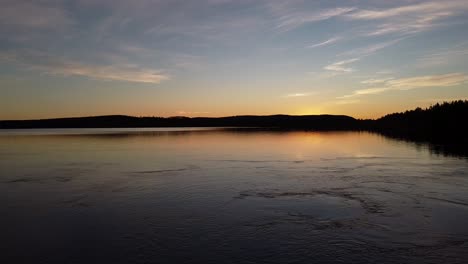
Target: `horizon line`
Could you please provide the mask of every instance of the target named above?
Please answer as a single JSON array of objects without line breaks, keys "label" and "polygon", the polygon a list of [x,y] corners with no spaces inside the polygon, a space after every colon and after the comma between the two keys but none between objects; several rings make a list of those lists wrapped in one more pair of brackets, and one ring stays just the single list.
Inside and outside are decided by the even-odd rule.
[{"label": "horizon line", "polygon": [[406,111],[388,113],[376,118],[357,118],[353,116],[344,114],[308,114],[304,115],[298,114],[267,114],[263,115],[247,114],[238,115],[216,116],[185,116],[181,115],[167,116],[158,116],[154,115],[150,116],[141,116],[121,114],[105,114],[99,115],[77,116],[55,117],[40,118],[24,119],[6,119],[0,120],[0,122],[19,121],[33,121],[48,120],[65,119],[84,118],[107,117],[115,116],[138,118],[163,118],[167,119],[174,118],[186,118],[190,119],[199,118],[210,118],[214,119],[218,118],[241,117],[260,117],[283,116],[299,117],[314,116],[341,116],[350,117],[357,120],[377,120],[388,115],[396,113],[400,113],[417,109],[428,109],[433,106],[447,103],[460,102],[468,102],[468,99],[459,99],[457,100],[453,100],[447,101],[437,102],[425,108],[417,107],[410,109],[404,110]]}]

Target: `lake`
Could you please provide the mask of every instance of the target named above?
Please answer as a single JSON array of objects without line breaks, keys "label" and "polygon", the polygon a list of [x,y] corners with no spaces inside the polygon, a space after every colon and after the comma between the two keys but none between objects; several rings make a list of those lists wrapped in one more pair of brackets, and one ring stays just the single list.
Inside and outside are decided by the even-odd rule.
[{"label": "lake", "polygon": [[2,263],[443,263],[466,263],[468,255],[468,157],[438,153],[428,145],[401,141],[366,132],[291,132],[212,128],[162,129],[72,129],[8,130],[0,131],[0,243]]}]

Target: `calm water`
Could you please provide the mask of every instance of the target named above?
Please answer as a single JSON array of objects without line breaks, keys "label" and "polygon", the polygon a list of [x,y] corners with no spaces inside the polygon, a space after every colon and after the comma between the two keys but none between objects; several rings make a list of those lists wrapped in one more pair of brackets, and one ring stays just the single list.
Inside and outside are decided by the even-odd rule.
[{"label": "calm water", "polygon": [[0,263],[176,263],[321,263],[468,263],[468,160],[464,157],[448,157],[431,153],[427,147],[390,139],[375,134],[352,132],[276,132],[185,129],[78,129],[74,130],[13,130],[0,132]]}]

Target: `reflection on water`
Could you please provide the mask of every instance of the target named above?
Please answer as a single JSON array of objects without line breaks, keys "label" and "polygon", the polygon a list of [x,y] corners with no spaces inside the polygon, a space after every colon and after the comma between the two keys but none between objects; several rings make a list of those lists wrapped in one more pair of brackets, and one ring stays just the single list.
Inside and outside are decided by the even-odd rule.
[{"label": "reflection on water", "polygon": [[464,263],[468,255],[468,164],[466,157],[437,155],[429,146],[390,139],[376,134],[353,132],[286,132],[220,129],[117,129],[2,131],[0,135],[0,191],[1,195],[0,220],[2,263],[172,263],[335,263]]}]

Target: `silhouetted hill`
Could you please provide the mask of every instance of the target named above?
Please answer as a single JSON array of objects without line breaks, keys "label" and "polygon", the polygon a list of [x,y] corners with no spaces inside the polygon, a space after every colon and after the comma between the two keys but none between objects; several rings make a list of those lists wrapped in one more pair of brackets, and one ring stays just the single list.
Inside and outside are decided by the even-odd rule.
[{"label": "silhouetted hill", "polygon": [[282,115],[260,116],[236,116],[215,118],[199,117],[192,118],[186,117],[171,117],[167,118],[159,117],[135,117],[118,115],[107,116],[85,117],[33,120],[24,120],[0,121],[0,128],[6,129],[29,128],[112,128],[135,127],[261,127],[291,129],[341,130],[352,129],[357,129],[359,126],[359,121],[349,116],[331,115],[318,115],[296,116]]}]

